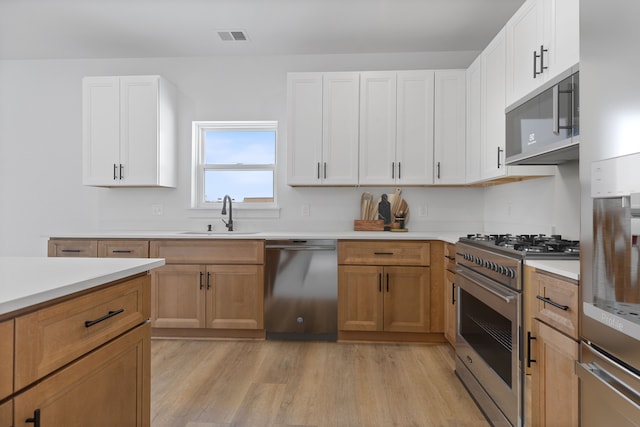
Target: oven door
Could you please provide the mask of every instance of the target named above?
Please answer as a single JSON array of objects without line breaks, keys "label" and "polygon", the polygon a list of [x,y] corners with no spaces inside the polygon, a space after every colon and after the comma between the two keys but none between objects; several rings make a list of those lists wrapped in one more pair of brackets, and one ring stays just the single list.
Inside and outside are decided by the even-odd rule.
[{"label": "oven door", "polygon": [[[478,402],[482,402],[485,393],[508,421],[510,425],[520,425],[520,416],[522,406],[520,356],[520,337],[521,295],[483,276],[460,268],[456,277],[458,287],[458,325],[456,346],[457,364],[462,364],[457,371],[471,373],[474,378],[466,381],[463,375],[459,375]],[[481,403],[482,409],[494,425],[505,425],[500,416],[490,404],[485,406]],[[478,394],[467,382],[475,382],[475,388],[481,387]]]}]

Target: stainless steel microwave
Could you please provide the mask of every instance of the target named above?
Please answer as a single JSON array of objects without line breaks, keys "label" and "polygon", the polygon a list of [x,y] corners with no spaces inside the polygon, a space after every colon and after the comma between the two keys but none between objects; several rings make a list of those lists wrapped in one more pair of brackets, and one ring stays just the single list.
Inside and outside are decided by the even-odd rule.
[{"label": "stainless steel microwave", "polygon": [[579,74],[570,70],[560,76],[539,89],[530,97],[510,107],[506,113],[506,164],[511,165],[529,165],[558,164],[577,159],[579,154]]}]

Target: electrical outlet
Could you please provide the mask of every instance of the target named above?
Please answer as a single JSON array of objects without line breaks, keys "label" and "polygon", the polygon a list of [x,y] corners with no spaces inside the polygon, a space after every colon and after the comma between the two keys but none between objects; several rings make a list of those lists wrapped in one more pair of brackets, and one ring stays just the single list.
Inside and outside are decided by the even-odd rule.
[{"label": "electrical outlet", "polygon": [[307,217],[311,216],[310,215],[310,205],[308,204],[303,204],[302,207],[302,216]]},{"label": "electrical outlet", "polygon": [[152,204],[151,207],[151,211],[153,216],[162,216],[163,214],[163,205],[161,204]]}]

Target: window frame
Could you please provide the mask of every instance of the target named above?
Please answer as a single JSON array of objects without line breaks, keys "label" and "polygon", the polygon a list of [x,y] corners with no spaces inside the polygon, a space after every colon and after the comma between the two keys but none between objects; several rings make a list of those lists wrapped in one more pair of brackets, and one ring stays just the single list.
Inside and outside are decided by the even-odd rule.
[{"label": "window frame", "polygon": [[[273,172],[273,202],[251,202],[233,201],[233,208],[252,210],[269,209],[277,208],[277,173],[278,143],[278,121],[192,121],[192,171],[191,194],[191,207],[197,209],[221,209],[222,201],[209,202],[205,201],[204,176],[206,170],[264,170]],[[219,165],[204,164],[204,148],[206,132],[211,130],[240,131],[266,130],[275,132],[274,164],[249,164],[235,165],[231,164]]]}]

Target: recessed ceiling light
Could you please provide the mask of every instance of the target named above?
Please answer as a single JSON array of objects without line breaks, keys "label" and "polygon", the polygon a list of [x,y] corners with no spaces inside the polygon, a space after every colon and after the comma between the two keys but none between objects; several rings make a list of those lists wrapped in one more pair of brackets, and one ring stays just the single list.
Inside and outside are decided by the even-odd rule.
[{"label": "recessed ceiling light", "polygon": [[217,32],[219,36],[222,41],[248,41],[249,39],[248,35],[247,35],[246,31],[242,30],[218,30]]}]

